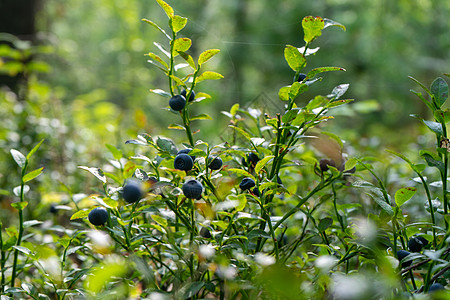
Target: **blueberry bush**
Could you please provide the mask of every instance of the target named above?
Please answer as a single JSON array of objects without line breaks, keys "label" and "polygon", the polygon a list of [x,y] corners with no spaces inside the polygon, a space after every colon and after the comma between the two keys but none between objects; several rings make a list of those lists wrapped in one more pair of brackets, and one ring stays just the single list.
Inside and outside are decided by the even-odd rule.
[{"label": "blueberry bush", "polygon": [[[449,227],[448,156],[450,145],[446,125],[450,118],[449,111],[443,107],[448,97],[448,85],[443,78],[436,78],[429,88],[412,78],[424,92],[412,91],[430,110],[431,121],[413,115],[435,135],[435,144],[428,149],[400,153],[389,149],[384,159],[357,154],[347,155],[344,141],[326,130],[334,109],[354,101],[344,97],[350,84],[340,84],[324,95],[318,94],[309,100],[301,97],[306,91],[315,92],[326,72],[343,73],[344,68],[333,66],[309,67],[307,57],[321,53],[314,43],[329,26],[346,30],[344,25],[326,18],[307,16],[302,19],[303,46],[286,45],[283,55],[292,73],[293,80],[277,92],[285,112],[274,114],[255,107],[241,107],[238,103],[222,113],[229,119],[219,144],[211,144],[197,127],[198,122],[213,122],[207,113],[198,113],[198,103],[213,98],[200,90],[205,81],[224,78],[221,74],[210,69],[208,62],[220,53],[218,49],[206,49],[196,58],[191,53],[192,40],[180,34],[189,20],[176,14],[171,6],[162,0],[156,0],[168,18],[168,26],[162,26],[150,20],[143,20],[160,33],[165,42],[155,42],[155,52],[146,53],[154,71],[160,71],[167,83],[166,87],[150,89],[172,121],[169,130],[184,132],[185,137],[175,140],[167,136],[142,133],[125,141],[121,147],[106,145],[111,159],[100,167],[90,165],[77,167],[88,178],[93,178],[91,195],[80,197],[70,194],[62,205],[51,207],[53,222],[36,217],[28,220],[23,217],[29,202],[33,202],[30,182],[44,172],[44,166],[28,171],[45,140],[38,142],[27,155],[13,148],[10,153],[20,170],[12,210],[18,215],[16,224],[0,224],[1,274],[2,299],[354,299],[438,299],[448,297],[450,231]],[[393,171],[403,175],[402,180],[390,175]]]}]

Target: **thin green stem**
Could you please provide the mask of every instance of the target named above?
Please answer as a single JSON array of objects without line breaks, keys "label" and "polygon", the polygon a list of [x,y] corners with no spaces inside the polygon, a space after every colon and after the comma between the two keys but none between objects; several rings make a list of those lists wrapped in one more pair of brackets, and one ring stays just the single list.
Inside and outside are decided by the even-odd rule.
[{"label": "thin green stem", "polygon": [[0,221],[0,255],[1,253],[0,260],[1,278],[1,284],[0,291],[2,295],[4,293],[5,279],[5,267],[4,269],[5,263],[5,251],[3,251],[3,245],[2,228],[2,224]]}]

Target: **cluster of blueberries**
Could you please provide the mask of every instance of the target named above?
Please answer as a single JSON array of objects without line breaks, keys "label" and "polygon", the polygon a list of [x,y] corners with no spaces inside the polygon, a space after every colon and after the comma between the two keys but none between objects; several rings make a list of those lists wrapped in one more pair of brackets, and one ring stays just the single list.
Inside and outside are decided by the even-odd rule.
[{"label": "cluster of blueberries", "polygon": [[[417,253],[422,251],[423,248],[429,244],[428,240],[421,236],[417,236],[415,237],[410,238],[407,244],[409,251],[403,250],[401,250],[397,251],[397,256],[400,262],[413,252]],[[429,288],[429,292],[432,292],[445,289],[443,285],[437,282],[434,282]],[[401,263],[402,268],[408,267],[411,265],[412,261],[410,260],[408,261],[402,262],[402,265]]]},{"label": "cluster of blueberries", "polygon": [[[181,93],[178,95],[173,96],[169,101],[169,105],[172,110],[177,111],[182,111],[186,104],[186,100],[187,92],[184,88]],[[189,102],[193,101],[195,98],[195,93],[196,92],[192,91],[189,97]]]}]

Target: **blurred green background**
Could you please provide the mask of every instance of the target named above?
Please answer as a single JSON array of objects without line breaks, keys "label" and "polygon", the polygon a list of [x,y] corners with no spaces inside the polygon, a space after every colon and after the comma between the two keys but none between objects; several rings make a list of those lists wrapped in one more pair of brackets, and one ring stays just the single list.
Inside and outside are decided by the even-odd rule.
[{"label": "blurred green background", "polygon": [[[429,86],[434,78],[450,71],[450,1],[434,0],[327,0],[305,1],[284,0],[168,1],[178,14],[189,18],[188,25],[180,34],[193,40],[190,52],[194,57],[206,49],[217,48],[222,51],[206,67],[224,74],[225,78],[219,81],[201,83],[195,92],[207,92],[213,97],[195,106],[198,113],[208,113],[215,119],[194,124],[194,130],[201,128],[202,139],[218,141],[218,128],[226,128],[227,120],[220,112],[229,109],[234,103],[267,107],[274,112],[281,109],[278,98],[279,88],[292,82],[293,74],[284,59],[283,51],[286,44],[303,47],[301,21],[304,16],[317,15],[334,20],[346,26],[346,32],[334,27],[325,30],[323,36],[312,45],[320,48],[318,54],[310,57],[305,71],[321,66],[337,66],[345,68],[347,72],[334,72],[325,74],[322,82],[313,86],[298,102],[305,103],[316,94],[327,95],[337,84],[350,83],[350,88],[345,97],[357,99],[354,103],[335,112],[336,119],[329,122],[326,129],[341,136],[362,153],[367,145],[374,149],[387,146],[397,148],[416,141],[421,132],[420,125],[408,115],[414,113],[426,117],[422,104],[409,90],[421,90],[407,75],[413,76]],[[153,42],[166,42],[161,33],[141,20],[147,18],[166,28],[168,19],[155,0],[128,0],[93,1],[83,0],[2,0],[0,24],[1,39],[0,52],[1,90],[0,161],[0,189],[6,197],[17,176],[7,174],[14,164],[9,153],[11,147],[26,152],[42,138],[46,138],[40,159],[36,164],[48,167],[47,175],[41,179],[41,190],[55,190],[54,180],[58,180],[63,188],[72,191],[83,191],[91,182],[76,177],[77,165],[100,166],[109,158],[105,143],[124,148],[124,141],[144,132],[154,135],[167,134],[179,141],[184,141],[184,134],[176,131],[167,132],[167,126],[177,121],[177,117],[164,110],[168,100],[150,93],[148,89],[167,88],[167,78],[146,60],[145,53],[158,51]],[[10,31],[17,24],[28,25],[24,32]],[[20,7],[28,7],[28,12],[20,14]],[[125,148],[125,154],[132,148]]]}]

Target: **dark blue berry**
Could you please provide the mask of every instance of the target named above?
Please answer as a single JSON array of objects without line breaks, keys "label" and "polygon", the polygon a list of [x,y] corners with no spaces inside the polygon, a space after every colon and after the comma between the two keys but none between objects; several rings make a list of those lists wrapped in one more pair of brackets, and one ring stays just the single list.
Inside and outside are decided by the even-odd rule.
[{"label": "dark blue berry", "polygon": [[[189,154],[189,152],[193,149],[189,148],[185,148],[187,149],[183,149],[179,151],[178,151],[177,155],[180,154],[184,153],[185,154]],[[191,157],[194,162],[196,158],[196,156],[189,156]]]},{"label": "dark blue berry", "polygon": [[182,189],[183,192],[186,197],[190,199],[196,199],[200,198],[203,191],[203,188],[202,184],[198,181],[194,179],[192,179],[183,184]]},{"label": "dark blue berry", "polygon": [[256,187],[255,186],[252,190],[252,192],[255,196],[260,197],[260,192],[258,188]]},{"label": "dark blue berry", "polygon": [[55,204],[51,204],[50,209],[50,213],[54,214],[57,213],[58,210]]},{"label": "dark blue berry", "polygon": [[255,181],[252,178],[248,177],[244,177],[239,185],[239,186],[242,190],[246,190],[250,189],[256,185]]},{"label": "dark blue berry", "polygon": [[431,293],[442,290],[445,290],[445,288],[442,284],[438,283],[433,283],[429,288],[429,293]]},{"label": "dark blue berry", "polygon": [[184,107],[186,103],[184,96],[180,95],[175,95],[177,96],[173,96],[169,101],[169,106],[175,111],[181,111]]},{"label": "dark blue berry", "polygon": [[[409,252],[404,250],[401,250],[397,251],[397,256],[399,261],[401,261],[411,253]],[[408,262],[403,262],[401,266],[404,268],[405,267],[407,267],[411,265],[412,261],[406,261]]]},{"label": "dark blue berry", "polygon": [[107,222],[108,218],[108,211],[103,207],[97,207],[90,211],[90,212],[88,216],[88,219],[90,223],[96,226],[104,225]]},{"label": "dark blue berry", "polygon": [[209,162],[208,167],[212,170],[218,170],[222,167],[223,163],[221,158],[219,157],[214,157],[216,158],[211,157],[210,156],[208,160]]},{"label": "dark blue berry", "polygon": [[335,161],[326,159],[321,159],[319,162],[320,171],[325,172],[329,170],[329,166],[336,167]]},{"label": "dark blue berry", "polygon": [[123,188],[123,193],[122,195],[125,201],[129,203],[134,203],[138,201],[142,198],[143,194],[140,182],[139,182],[135,180],[129,180],[125,185]]},{"label": "dark blue berry", "polygon": [[193,167],[193,162],[192,158],[188,155],[183,153],[176,155],[174,162],[174,168],[179,170],[188,171],[192,169]]},{"label": "dark blue berry", "polygon": [[306,77],[306,74],[302,73],[300,73],[298,78],[298,82],[302,82]]},{"label": "dark blue berry", "polygon": [[[194,100],[195,98],[195,91],[192,91],[188,100],[190,102]],[[181,95],[185,97],[186,99],[187,93],[187,92],[184,88],[181,93]]]},{"label": "dark blue berry", "polygon": [[420,252],[424,246],[425,246],[429,243],[428,240],[421,236],[417,236],[419,237],[412,237],[408,242],[408,249],[412,252]]},{"label": "dark blue berry", "polygon": [[202,236],[204,238],[211,238],[211,234],[209,230],[207,228],[203,227],[200,230],[200,236]]},{"label": "dark blue berry", "polygon": [[248,162],[252,165],[256,165],[260,159],[259,158],[256,154],[252,152],[248,156]]}]

